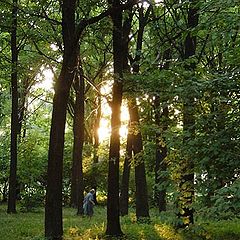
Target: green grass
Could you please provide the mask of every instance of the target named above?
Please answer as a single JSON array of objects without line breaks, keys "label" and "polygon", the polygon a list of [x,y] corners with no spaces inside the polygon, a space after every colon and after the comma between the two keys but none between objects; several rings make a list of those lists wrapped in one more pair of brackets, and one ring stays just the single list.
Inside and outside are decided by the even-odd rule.
[{"label": "green grass", "polygon": [[[137,223],[133,209],[128,216],[121,218],[121,228],[125,235],[121,240],[200,240],[204,239],[213,240],[240,240],[240,220],[232,221],[225,221],[206,223],[197,224],[191,227],[186,231],[176,232],[172,226],[163,222],[152,209],[150,224]],[[44,210],[40,208],[37,212],[29,213],[6,214],[6,205],[0,205],[0,240],[44,240]],[[69,208],[64,208],[63,214],[64,236],[64,240],[100,240],[104,239],[104,233],[106,229],[106,207],[96,206],[94,216],[91,220],[85,217],[76,216],[76,210]]]}]

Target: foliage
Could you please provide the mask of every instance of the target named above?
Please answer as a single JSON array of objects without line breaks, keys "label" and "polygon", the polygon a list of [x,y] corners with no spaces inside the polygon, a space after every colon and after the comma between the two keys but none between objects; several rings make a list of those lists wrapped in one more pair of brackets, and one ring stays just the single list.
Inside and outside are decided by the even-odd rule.
[{"label": "foliage", "polygon": [[[240,195],[239,188],[240,190],[239,180],[235,180],[231,185],[227,186],[225,186],[215,191],[213,196],[211,196],[212,207],[208,207],[204,206],[204,202],[198,206],[196,206],[197,214],[197,216],[201,219],[206,217],[209,219],[222,220],[235,219],[238,214],[240,207],[239,201]],[[199,200],[200,201],[202,197],[200,195]]]}]

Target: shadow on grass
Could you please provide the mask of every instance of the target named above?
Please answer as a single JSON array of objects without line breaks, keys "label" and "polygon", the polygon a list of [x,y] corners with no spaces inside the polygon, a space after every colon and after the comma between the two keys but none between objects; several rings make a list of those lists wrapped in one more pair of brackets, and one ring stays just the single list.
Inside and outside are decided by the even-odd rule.
[{"label": "shadow on grass", "polygon": [[89,220],[85,218],[79,219],[79,223],[77,226],[66,229],[65,234],[64,240],[88,240],[86,239],[97,240],[183,240],[180,234],[175,231],[174,228],[169,225],[151,222],[147,223],[137,223],[134,216],[135,215],[131,215],[121,218],[121,228],[124,233],[124,235],[120,237],[113,237],[104,235],[106,228],[106,224],[104,220],[101,223]]}]

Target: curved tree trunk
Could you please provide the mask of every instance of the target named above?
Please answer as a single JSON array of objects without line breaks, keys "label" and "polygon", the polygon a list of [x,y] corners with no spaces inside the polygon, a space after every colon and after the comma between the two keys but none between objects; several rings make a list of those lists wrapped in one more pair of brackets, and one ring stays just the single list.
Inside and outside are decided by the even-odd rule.
[{"label": "curved tree trunk", "polygon": [[58,240],[62,239],[63,232],[62,217],[62,183],[63,161],[64,137],[67,105],[70,89],[75,73],[75,68],[78,63],[78,46],[75,34],[75,0],[64,0],[62,6],[63,17],[62,22],[63,33],[64,49],[63,62],[60,75],[56,82],[54,99],[53,100],[53,108],[51,126],[48,158],[47,182],[45,212],[45,236],[50,239],[54,239]]}]

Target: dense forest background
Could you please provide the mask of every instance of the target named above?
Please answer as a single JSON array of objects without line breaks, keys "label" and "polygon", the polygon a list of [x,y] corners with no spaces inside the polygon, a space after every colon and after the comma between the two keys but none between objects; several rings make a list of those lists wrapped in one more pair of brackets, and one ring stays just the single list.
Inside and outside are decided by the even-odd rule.
[{"label": "dense forest background", "polygon": [[0,170],[0,201],[7,204],[7,213],[17,213],[16,203],[22,211],[31,211],[40,206],[45,206],[45,236],[60,240],[62,235],[62,205],[76,208],[79,215],[83,214],[82,203],[85,191],[96,187],[98,205],[107,205],[107,235],[122,236],[119,217],[127,214],[130,207],[134,209],[138,221],[147,222],[152,220],[148,209],[156,208],[159,214],[175,213],[171,220],[175,228],[184,228],[203,218],[219,220],[238,217],[240,210],[239,152],[240,148],[240,113],[239,109],[240,93],[240,36],[239,32],[240,10],[238,0],[192,0],[184,1],[172,0],[112,1],[38,0],[0,0]]}]

